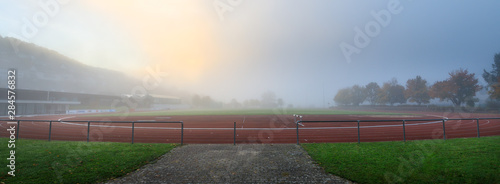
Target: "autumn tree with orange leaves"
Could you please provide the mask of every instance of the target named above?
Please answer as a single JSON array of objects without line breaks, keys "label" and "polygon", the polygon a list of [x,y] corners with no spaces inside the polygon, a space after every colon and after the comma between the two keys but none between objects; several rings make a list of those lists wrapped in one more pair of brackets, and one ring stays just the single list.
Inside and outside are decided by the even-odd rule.
[{"label": "autumn tree with orange leaves", "polygon": [[479,83],[477,78],[476,80],[474,72],[469,74],[467,70],[461,69],[449,73],[450,77],[443,81],[439,81],[434,84],[431,88],[430,93],[431,97],[438,98],[442,101],[446,100],[450,100],[455,106],[460,106],[465,103],[470,106],[473,106],[475,101],[474,97],[479,90],[481,90],[481,86],[477,84]]},{"label": "autumn tree with orange leaves", "polygon": [[384,83],[379,93],[378,94],[378,102],[381,104],[385,104],[389,103],[392,107],[395,103],[399,103],[402,104],[407,102],[407,100],[404,93],[405,89],[405,87],[401,85],[399,85],[396,78],[393,78],[391,81]]},{"label": "autumn tree with orange leaves", "polygon": [[430,98],[429,91],[427,85],[427,81],[420,76],[416,76],[416,78],[414,79],[410,79],[407,81],[405,93],[406,98],[411,102],[415,102],[419,105],[423,104],[422,103],[426,104],[430,102]]}]

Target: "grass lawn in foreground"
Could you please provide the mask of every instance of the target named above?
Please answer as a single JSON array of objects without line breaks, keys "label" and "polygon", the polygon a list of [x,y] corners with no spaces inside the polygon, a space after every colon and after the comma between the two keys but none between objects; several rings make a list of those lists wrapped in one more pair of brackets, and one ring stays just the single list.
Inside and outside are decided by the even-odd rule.
[{"label": "grass lawn in foreground", "polygon": [[11,183],[93,183],[100,182],[119,177],[131,172],[152,161],[174,148],[175,144],[116,143],[100,142],[76,142],[35,140],[21,139],[16,141],[15,156],[15,177],[8,175],[9,169],[6,165],[10,164],[6,158],[10,157],[9,151],[12,150],[6,146],[9,139],[5,138],[0,138],[0,142],[5,143],[0,149],[0,165],[2,165],[0,172],[0,182]]},{"label": "grass lawn in foreground", "polygon": [[302,144],[312,158],[328,172],[355,182],[364,183],[500,183],[500,136],[493,137],[469,138],[442,140],[429,140],[402,142],[343,143]]},{"label": "grass lawn in foreground", "polygon": [[[381,112],[359,111],[331,110],[330,109],[190,109],[186,110],[174,110],[158,111],[136,112],[128,112],[127,116],[171,116],[182,115],[186,116],[199,115],[291,115],[295,114],[304,115],[408,115],[410,114],[396,113]],[[100,114],[88,115],[89,117],[114,116],[123,116],[123,113],[114,113],[112,114]]]}]

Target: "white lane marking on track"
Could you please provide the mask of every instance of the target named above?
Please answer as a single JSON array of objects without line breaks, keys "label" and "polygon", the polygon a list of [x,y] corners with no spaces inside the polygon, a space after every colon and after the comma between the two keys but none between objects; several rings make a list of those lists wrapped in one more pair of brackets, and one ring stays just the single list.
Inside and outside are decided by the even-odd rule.
[{"label": "white lane marking on track", "polygon": [[[299,128],[302,129],[312,130],[321,129],[345,129],[352,128],[356,129],[359,127],[356,126],[352,127],[315,127]],[[295,128],[243,128],[239,130],[293,130],[297,128]],[[183,129],[190,130],[232,130],[235,128],[185,128]],[[373,126],[360,126],[360,128],[370,128],[389,127],[402,127],[402,125],[375,125]],[[90,125],[92,127],[98,127],[119,128],[131,128],[131,126],[120,126],[98,125]],[[440,123],[443,121],[435,121],[431,122],[419,123],[410,124],[406,124],[406,126],[413,126],[420,125],[433,124]],[[135,126],[135,128],[148,129],[181,129],[181,128],[159,127],[139,127]],[[61,123],[71,125],[84,126],[88,126],[88,125],[61,121]]]},{"label": "white lane marking on track", "polygon": [[428,116],[437,117],[443,119],[448,119],[448,117],[436,115],[423,114],[423,115]]},{"label": "white lane marking on track", "polygon": [[68,116],[70,117],[66,117],[58,119],[58,121],[60,121],[64,119],[67,119],[77,117],[75,116]]}]

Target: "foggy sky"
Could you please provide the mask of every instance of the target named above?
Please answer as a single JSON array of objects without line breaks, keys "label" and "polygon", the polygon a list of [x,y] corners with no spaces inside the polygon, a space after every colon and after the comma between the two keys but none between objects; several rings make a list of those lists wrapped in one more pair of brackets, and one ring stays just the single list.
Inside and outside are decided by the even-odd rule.
[{"label": "foggy sky", "polygon": [[[43,10],[36,0],[24,0],[16,1],[0,0],[0,35],[16,37],[57,51],[86,64],[126,72],[139,78],[147,74],[146,67],[157,67],[168,74],[162,85],[175,87],[228,102],[234,97],[240,101],[252,98],[260,98],[260,94],[268,90],[273,91],[287,103],[303,106],[333,104],[333,98],[338,89],[358,84],[365,85],[370,82],[384,83],[395,76],[403,86],[408,79],[420,75],[430,83],[447,78],[449,72],[461,68],[467,69],[478,77],[482,85],[486,84],[481,76],[483,69],[491,70],[494,54],[500,51],[500,10],[500,1],[436,1],[380,0],[376,1],[280,0],[241,0],[241,4],[230,6],[225,0],[215,1],[189,0],[105,1],[91,0],[87,1],[73,0],[63,1],[55,15],[49,16],[46,25],[37,26],[38,32],[28,39],[22,33],[24,19],[32,21],[32,16]],[[355,45],[356,27],[364,31],[368,24],[380,24],[372,14],[390,10],[391,5],[398,4],[399,13],[390,15],[390,22],[385,26],[381,25],[376,35],[369,38],[370,42],[357,53],[353,54],[349,63],[340,47],[341,43]],[[224,12],[222,21],[213,2],[221,2],[231,7],[232,11]]]}]

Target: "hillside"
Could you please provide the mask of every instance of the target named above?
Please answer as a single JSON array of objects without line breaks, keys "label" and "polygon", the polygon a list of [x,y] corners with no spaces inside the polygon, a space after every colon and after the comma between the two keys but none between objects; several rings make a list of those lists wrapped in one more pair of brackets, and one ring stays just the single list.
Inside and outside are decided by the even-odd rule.
[{"label": "hillside", "polygon": [[[130,93],[130,91],[139,81],[128,76],[120,72],[89,66],[72,59],[52,50],[35,45],[35,44],[23,42],[14,38],[4,37],[0,37],[0,76],[6,77],[8,68],[13,68],[17,70],[16,78],[17,88],[22,89],[72,92],[81,93],[118,95],[119,94]],[[10,42],[19,43],[17,52]],[[0,86],[6,86],[7,80],[0,80]]]}]

